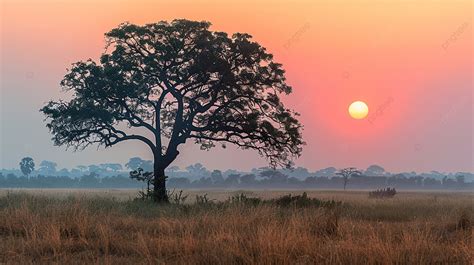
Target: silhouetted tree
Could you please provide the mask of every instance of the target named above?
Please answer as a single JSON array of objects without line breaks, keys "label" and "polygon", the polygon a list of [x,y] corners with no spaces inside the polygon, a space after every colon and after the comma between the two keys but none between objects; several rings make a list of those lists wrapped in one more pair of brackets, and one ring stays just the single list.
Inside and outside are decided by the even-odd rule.
[{"label": "silhouetted tree", "polygon": [[[253,42],[250,35],[237,33],[229,37],[226,33],[209,31],[210,23],[184,20],[175,20],[169,23],[162,22],[141,26],[125,23],[107,33],[107,49],[98,63],[91,60],[75,63],[61,82],[62,88],[73,92],[71,101],[50,102],[41,109],[48,119],[47,127],[51,130],[55,144],[76,148],[84,148],[95,143],[108,147],[127,140],[141,141],[149,147],[154,157],[154,201],[167,201],[165,170],[179,155],[178,146],[192,139],[206,151],[218,144],[232,143],[243,149],[254,149],[269,160],[270,165],[287,165],[292,158],[300,155],[302,148],[301,125],[295,117],[296,113],[284,107],[278,95],[291,93],[291,87],[287,85],[281,65],[273,61],[273,56],[257,43]],[[124,130],[122,124],[141,130]]]},{"label": "silhouetted tree", "polygon": [[357,176],[361,175],[361,172],[355,168],[353,167],[348,167],[350,168],[345,168],[340,170],[340,171],[335,174],[338,175],[342,177],[344,182],[344,189],[345,191],[346,187],[348,181],[350,177]]},{"label": "silhouetted tree", "polygon": [[35,165],[34,160],[30,157],[23,157],[19,164],[21,172],[26,176],[27,176],[34,171]]}]

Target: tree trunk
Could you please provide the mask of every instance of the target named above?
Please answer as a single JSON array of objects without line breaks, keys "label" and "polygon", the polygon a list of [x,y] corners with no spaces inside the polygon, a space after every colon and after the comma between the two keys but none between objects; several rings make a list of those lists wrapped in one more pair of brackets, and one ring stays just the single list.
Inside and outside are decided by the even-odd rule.
[{"label": "tree trunk", "polygon": [[153,199],[155,202],[162,203],[167,203],[169,202],[166,188],[166,182],[165,169],[164,167],[160,167],[156,161],[155,160],[154,169],[154,186]]}]

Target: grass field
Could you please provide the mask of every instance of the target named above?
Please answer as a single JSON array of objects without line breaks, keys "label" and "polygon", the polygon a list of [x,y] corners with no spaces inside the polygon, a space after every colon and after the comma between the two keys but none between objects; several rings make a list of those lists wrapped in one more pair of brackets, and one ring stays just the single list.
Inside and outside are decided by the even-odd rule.
[{"label": "grass field", "polygon": [[[226,200],[232,196],[243,193],[248,197],[258,197],[269,200],[289,193],[302,194],[297,191],[184,191],[190,196],[184,205],[158,206],[147,202],[131,200],[136,191],[126,190],[33,190],[9,191],[1,190],[0,195],[0,263],[25,264],[51,263],[68,264],[319,264],[472,264],[473,247],[472,242],[473,203],[474,193],[420,192],[399,193],[393,199],[369,199],[366,191],[307,191],[309,197],[321,199],[307,204],[292,204],[285,206],[272,201],[260,202],[249,200]],[[338,205],[322,203],[328,200],[341,201]],[[196,195],[202,196],[197,204],[194,199]],[[209,201],[202,200],[204,193]]]}]

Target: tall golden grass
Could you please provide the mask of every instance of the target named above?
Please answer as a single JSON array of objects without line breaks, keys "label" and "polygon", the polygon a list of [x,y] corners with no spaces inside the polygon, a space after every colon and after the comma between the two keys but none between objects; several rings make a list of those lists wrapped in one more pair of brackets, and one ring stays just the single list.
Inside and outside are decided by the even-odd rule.
[{"label": "tall golden grass", "polygon": [[[314,207],[281,207],[270,204],[253,206],[240,203],[200,204],[157,206],[150,203],[92,196],[75,196],[63,198],[17,193],[0,196],[0,263],[25,264],[55,263],[62,264],[295,264],[472,264],[472,194],[397,194],[397,198],[384,200],[370,199],[362,193],[314,193],[310,196],[341,199],[344,203],[336,208]],[[272,197],[272,193],[261,193],[261,197]]]}]

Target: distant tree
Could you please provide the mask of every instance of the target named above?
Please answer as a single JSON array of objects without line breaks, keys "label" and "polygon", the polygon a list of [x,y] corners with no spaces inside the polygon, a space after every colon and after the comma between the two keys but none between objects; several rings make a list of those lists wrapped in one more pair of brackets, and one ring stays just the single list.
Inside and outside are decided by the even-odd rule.
[{"label": "distant tree", "polygon": [[23,175],[27,176],[34,171],[35,167],[35,165],[34,160],[30,157],[23,157],[19,164],[20,165],[20,169],[23,174]]},{"label": "distant tree", "polygon": [[256,184],[256,178],[255,174],[245,174],[240,177],[240,182],[244,185],[248,186]]},{"label": "distant tree", "polygon": [[325,176],[330,177],[334,175],[337,171],[338,170],[334,167],[329,167],[327,168],[326,168],[319,170],[314,174],[317,176]]},{"label": "distant tree", "polygon": [[107,171],[111,170],[109,171],[116,172],[122,170],[122,165],[117,163],[106,163],[104,164],[99,165],[106,171]]},{"label": "distant tree", "polygon": [[266,170],[261,172],[260,173],[260,177],[268,179],[266,181],[272,184],[283,184],[287,182],[288,178],[288,176],[277,170]]},{"label": "distant tree", "polygon": [[173,174],[179,171],[180,170],[179,166],[171,166],[167,168],[167,171],[172,174]]},{"label": "distant tree", "polygon": [[93,172],[89,173],[91,174],[81,176],[79,180],[81,186],[84,187],[97,187],[99,183],[99,176],[97,173]]},{"label": "distant tree", "polygon": [[189,187],[190,183],[190,180],[187,178],[181,177],[177,178],[173,178],[173,177],[169,179],[169,185],[173,187]]},{"label": "distant tree", "polygon": [[310,176],[310,174],[308,170],[306,168],[302,167],[297,167],[295,168],[285,169],[284,168],[283,173],[291,177],[295,177],[301,179],[303,179]]},{"label": "distant tree", "polygon": [[445,185],[448,183],[449,178],[446,176],[445,175],[442,179],[442,184]]},{"label": "distant tree", "polygon": [[132,171],[139,169],[137,168],[141,168],[146,172],[153,171],[153,162],[149,160],[144,160],[139,157],[133,157],[129,159],[129,160],[125,165],[125,167]]},{"label": "distant tree", "polygon": [[223,174],[224,177],[228,176],[232,174],[240,174],[240,172],[234,169],[228,169],[224,171]]},{"label": "distant tree", "polygon": [[200,163],[195,163],[197,164],[190,165],[186,167],[186,169],[192,177],[198,178],[203,177],[208,177],[210,174],[208,170]]},{"label": "distant tree", "polygon": [[69,176],[69,170],[67,168],[63,168],[57,172],[58,175],[63,176]]},{"label": "distant tree", "polygon": [[350,177],[359,176],[361,175],[361,171],[360,171],[353,167],[348,167],[350,168],[345,168],[336,173],[336,175],[338,175],[342,177],[344,182],[344,189],[345,191],[346,187],[348,181]]},{"label": "distant tree", "polygon": [[52,161],[47,161],[45,160],[41,162],[38,170],[43,174],[50,175],[54,175],[56,172],[57,163],[56,163]]},{"label": "distant tree", "polygon": [[221,171],[219,170],[213,170],[211,174],[211,178],[213,182],[215,185],[219,185],[223,183],[224,183],[224,178]]},{"label": "distant tree", "polygon": [[257,168],[253,168],[251,169],[251,173],[255,174],[256,175],[260,175],[260,173],[264,171],[273,170],[272,168],[268,167],[261,167]]},{"label": "distant tree", "polygon": [[298,178],[294,177],[289,177],[287,181],[288,184],[293,186],[297,186],[297,185],[301,184],[301,182]]},{"label": "distant tree", "polygon": [[[206,151],[217,145],[233,144],[243,149],[253,149],[266,158],[272,166],[287,166],[293,158],[301,154],[303,143],[301,133],[302,126],[296,118],[298,114],[285,107],[280,98],[280,94],[290,94],[293,89],[288,85],[281,65],[273,61],[273,56],[247,34],[237,33],[229,37],[226,33],[209,31],[210,23],[181,20],[162,22],[141,26],[125,23],[107,33],[107,48],[98,63],[91,60],[75,63],[61,82],[63,89],[74,92],[70,101],[51,101],[40,110],[47,116],[47,126],[50,130],[55,144],[81,149],[93,144],[109,147],[127,140],[140,141],[150,148],[153,155],[154,201],[168,201],[165,170],[179,155],[178,147],[188,140],[193,141]],[[134,133],[121,129],[126,126],[138,128]]]},{"label": "distant tree", "polygon": [[82,171],[77,168],[74,168],[70,170],[70,175],[74,177],[80,176],[82,172]]},{"label": "distant tree", "polygon": [[202,177],[200,178],[197,180],[192,183],[198,187],[204,187],[212,185],[212,181],[210,177]]},{"label": "distant tree", "polygon": [[82,172],[83,172],[87,171],[88,167],[83,165],[81,165],[77,166],[78,169]]},{"label": "distant tree", "polygon": [[103,168],[101,166],[97,165],[89,165],[88,167],[88,171],[91,173],[99,173],[103,171]]},{"label": "distant tree", "polygon": [[368,167],[364,173],[369,176],[379,176],[384,174],[385,170],[380,166],[376,165],[372,165]]},{"label": "distant tree", "polygon": [[240,178],[240,174],[230,174],[225,180],[224,182],[227,187],[234,187],[239,185]]},{"label": "distant tree", "polygon": [[458,184],[458,185],[462,187],[465,183],[465,176],[461,175],[456,175],[455,178],[456,176],[456,181]]}]

